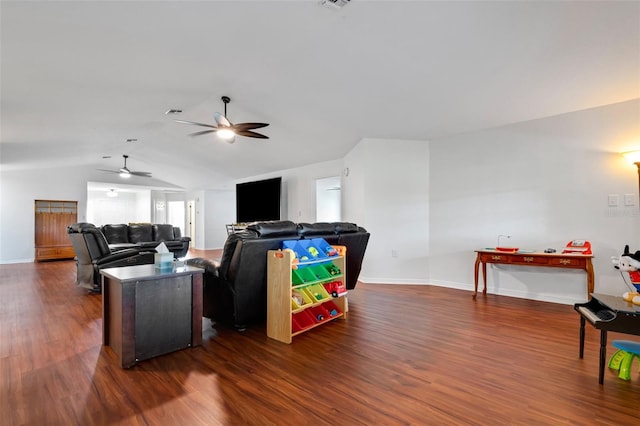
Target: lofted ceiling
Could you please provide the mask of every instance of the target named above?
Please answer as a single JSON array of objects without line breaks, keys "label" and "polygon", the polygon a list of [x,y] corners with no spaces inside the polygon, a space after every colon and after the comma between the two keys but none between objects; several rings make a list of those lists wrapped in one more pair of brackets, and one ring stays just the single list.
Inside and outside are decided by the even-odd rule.
[{"label": "lofted ceiling", "polygon": [[[640,1],[375,1],[355,0],[340,10],[321,6],[318,1],[4,1],[0,2],[1,78],[0,164],[4,170],[29,170],[53,167],[120,168],[123,154],[129,154],[129,168],[153,172],[154,179],[188,189],[213,188],[224,182],[343,157],[363,138],[426,140],[640,98]],[[187,137],[201,128],[175,123],[174,119],[213,123],[213,112],[223,112],[222,95],[232,97],[227,111],[230,121],[271,123],[258,131],[271,137],[267,140],[238,137],[234,145],[219,141],[215,135]],[[178,117],[164,114],[172,108],[184,111]],[[97,170],[89,179],[99,181],[102,175]]]}]

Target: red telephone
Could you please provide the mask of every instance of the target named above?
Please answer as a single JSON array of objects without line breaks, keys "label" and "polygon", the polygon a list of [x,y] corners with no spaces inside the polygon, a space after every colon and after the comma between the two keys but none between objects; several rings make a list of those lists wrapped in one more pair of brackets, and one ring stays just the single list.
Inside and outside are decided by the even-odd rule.
[{"label": "red telephone", "polygon": [[562,253],[579,254],[590,255],[592,254],[591,245],[590,241],[584,240],[571,240],[566,246]]}]

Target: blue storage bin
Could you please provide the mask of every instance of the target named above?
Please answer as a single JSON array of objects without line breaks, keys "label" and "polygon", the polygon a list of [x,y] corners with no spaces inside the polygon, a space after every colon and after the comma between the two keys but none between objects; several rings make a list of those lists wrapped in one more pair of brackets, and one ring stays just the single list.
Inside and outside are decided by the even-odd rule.
[{"label": "blue storage bin", "polygon": [[323,253],[325,257],[333,257],[338,256],[338,251],[334,248],[323,239],[321,238],[316,238],[311,240],[312,245],[316,247],[319,251]]},{"label": "blue storage bin", "polygon": [[289,249],[293,250],[296,258],[300,261],[312,260],[311,256],[304,246],[300,244],[299,240],[286,240],[282,242],[282,249],[284,250]]},{"label": "blue storage bin", "polygon": [[308,252],[309,260],[319,260],[326,259],[327,257],[323,250],[317,246],[318,245],[313,242],[318,240],[325,241],[321,239],[316,239],[312,240],[299,240],[299,244]]}]

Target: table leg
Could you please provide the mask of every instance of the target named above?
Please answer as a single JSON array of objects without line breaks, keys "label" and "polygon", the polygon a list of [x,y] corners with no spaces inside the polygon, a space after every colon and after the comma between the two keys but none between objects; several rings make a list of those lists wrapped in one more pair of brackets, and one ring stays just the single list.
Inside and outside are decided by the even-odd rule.
[{"label": "table leg", "polygon": [[106,346],[110,345],[109,338],[110,329],[109,328],[109,314],[108,316],[110,301],[108,290],[109,288],[108,281],[105,277],[101,275],[102,306],[102,327],[103,345]]},{"label": "table leg", "polygon": [[599,384],[603,384],[606,353],[607,337],[607,330],[601,330],[600,344],[599,367]]},{"label": "table leg", "polygon": [[203,273],[191,274],[192,284],[192,334],[191,343],[192,347],[198,346],[202,344],[202,322],[203,290]]},{"label": "table leg", "polygon": [[486,295],[487,293],[487,284],[486,263],[482,263],[482,269],[483,287],[483,295]]},{"label": "table leg", "polygon": [[479,270],[480,260],[480,256],[478,253],[478,255],[475,262],[474,273],[474,288],[473,299],[477,298],[478,286]]},{"label": "table leg", "polygon": [[587,291],[588,289],[587,297],[590,298],[592,293],[594,292],[594,271],[591,259],[587,259],[586,262],[586,267],[585,269],[587,273]]},{"label": "table leg", "polygon": [[584,355],[584,351],[585,333],[585,319],[581,314],[580,319],[580,337],[579,358],[583,359]]}]

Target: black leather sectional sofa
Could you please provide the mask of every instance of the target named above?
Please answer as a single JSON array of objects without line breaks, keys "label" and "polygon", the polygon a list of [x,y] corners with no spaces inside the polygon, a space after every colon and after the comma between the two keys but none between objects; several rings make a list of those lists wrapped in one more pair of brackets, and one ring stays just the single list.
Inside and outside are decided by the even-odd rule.
[{"label": "black leather sectional sofa", "polygon": [[100,292],[100,269],[154,263],[155,248],[163,241],[175,258],[184,257],[187,253],[190,241],[190,237],[181,237],[179,228],[175,228],[171,225],[132,224],[128,225],[104,225],[101,229],[90,223],[77,223],[69,226],[67,230],[76,255],[77,276],[76,283],[80,286],[84,287],[95,293]]},{"label": "black leather sectional sofa", "polygon": [[187,255],[191,238],[181,236],[180,228],[167,224],[153,224],[144,223],[140,224],[110,224],[104,225],[100,228],[112,250],[119,250],[125,248],[137,248],[145,250],[154,250],[163,241],[168,249],[174,254],[174,258],[180,258]]},{"label": "black leather sectional sofa", "polygon": [[253,323],[260,323],[266,321],[267,288],[267,251],[281,249],[283,241],[310,238],[324,238],[329,244],[346,246],[346,285],[348,290],[355,288],[370,235],[365,229],[352,223],[304,223],[296,224],[290,221],[252,223],[245,230],[230,234],[226,240],[221,258],[217,260],[200,258],[188,259],[187,264],[204,268],[204,284],[203,315],[217,322],[233,326],[241,330]]}]

